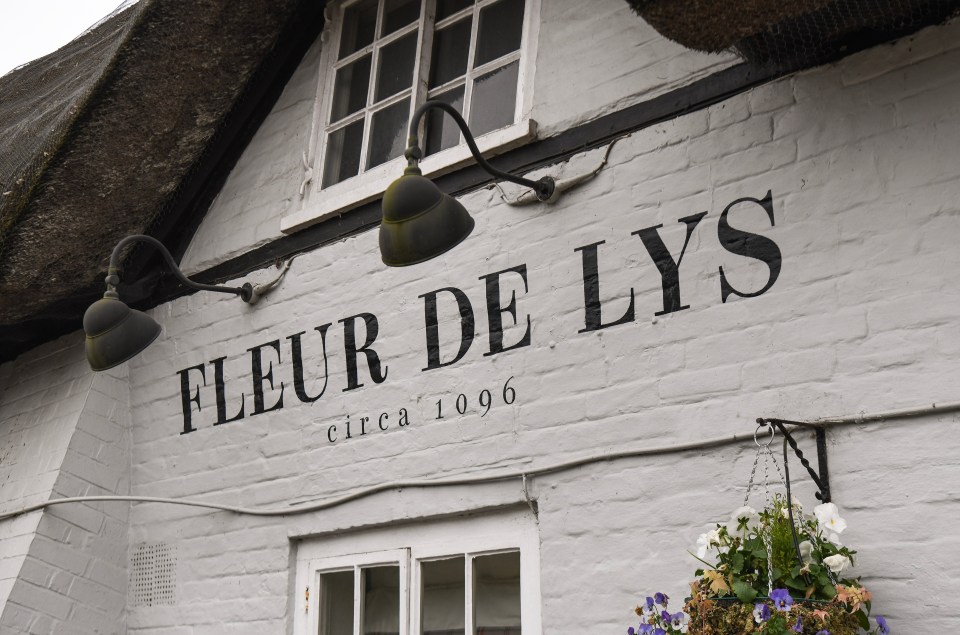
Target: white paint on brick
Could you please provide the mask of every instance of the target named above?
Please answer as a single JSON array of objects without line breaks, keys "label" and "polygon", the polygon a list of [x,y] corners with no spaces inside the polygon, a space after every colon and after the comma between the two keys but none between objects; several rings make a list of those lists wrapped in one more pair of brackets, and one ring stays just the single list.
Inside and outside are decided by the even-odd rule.
[{"label": "white paint on brick", "polygon": [[[772,83],[708,109],[641,131],[618,143],[601,175],[551,207],[508,208],[490,188],[462,197],[479,225],[471,238],[430,266],[387,270],[379,264],[375,231],[300,256],[278,290],[255,308],[209,294],[182,298],[154,312],[166,331],[130,370],[134,445],[133,491],[146,495],[204,497],[234,504],[271,506],[335,496],[378,482],[485,472],[501,466],[534,466],[633,447],[640,448],[748,430],[757,415],[797,418],[881,410],[956,399],[955,368],[960,339],[954,326],[960,308],[952,280],[960,221],[955,195],[957,128],[954,108],[960,87],[948,74],[940,84],[929,83],[927,65],[945,68],[960,62],[952,41],[960,25],[947,26],[901,43],[917,60],[892,72],[926,78],[924,92],[879,72],[861,82],[849,81],[850,69],[891,57],[887,48],[866,52],[836,65]],[[681,598],[696,564],[684,555],[696,536],[738,504],[753,456],[749,445],[705,452],[612,462],[536,479],[530,487],[540,513],[544,633],[616,632],[632,620],[630,608],[641,595],[660,589]],[[524,503],[519,482],[464,488],[384,493],[325,512],[272,521],[143,504],[132,511],[131,541],[175,541],[183,563],[177,606],[131,608],[128,627],[136,633],[187,625],[203,631],[222,624],[251,632],[284,632],[299,597],[289,589],[293,538]],[[949,599],[959,594],[950,558],[960,547],[950,528],[960,477],[950,461],[956,416],[919,419],[831,432],[831,470],[836,500],[851,523],[846,539],[861,551],[861,570],[875,594],[875,608],[906,629],[918,619],[938,632],[960,626]],[[284,410],[215,427],[211,367],[193,432],[183,436],[177,370],[225,355],[229,409],[235,411],[241,391],[252,408],[248,348],[274,339],[285,345],[274,373],[286,385]],[[422,293],[448,285],[461,287],[475,304],[478,337],[464,360],[448,368],[424,373]],[[772,189],[777,226],[749,206],[732,213],[731,223],[775,239],[784,256],[781,278],[763,297],[720,300],[718,268],[721,264],[738,288],[757,288],[766,278],[766,267],[723,251],[716,237],[719,212],[737,197],[762,197]],[[533,318],[532,346],[495,357],[483,357],[487,328],[480,275],[522,263],[528,266],[529,293],[517,292],[519,311]],[[387,382],[345,394],[340,319],[363,310],[376,313],[381,323],[376,349],[389,368]],[[653,319],[661,303],[658,273],[633,231],[662,222],[664,241],[675,255],[684,239],[679,217],[707,210],[681,264],[681,289],[689,310]],[[577,334],[583,321],[579,255],[574,248],[598,240],[605,320],[625,310],[627,288],[635,290],[637,321],[594,334]],[[287,335],[303,330],[311,377],[319,377],[315,326],[329,322],[330,379],[322,400],[299,406],[292,392]],[[511,375],[519,396],[514,406],[435,421],[435,401],[497,388]],[[409,407],[414,424],[330,445],[327,426]],[[926,117],[898,118],[898,93]],[[800,496],[812,505],[811,485],[801,478]],[[882,84],[885,107],[871,107]],[[597,151],[569,163],[593,164]],[[442,332],[456,327],[448,311]],[[929,531],[915,531],[918,516]]]},{"label": "white paint on brick", "polygon": [[[83,353],[82,338],[72,334],[30,352],[7,365],[10,369],[0,401],[0,455],[2,510],[6,511],[60,497],[129,493],[129,428],[126,367],[94,375],[89,370]],[[4,632],[59,633],[125,633],[128,504],[120,503],[89,503],[59,507],[0,522],[0,608],[0,629]]]},{"label": "white paint on brick", "polygon": [[[619,142],[601,174],[553,206],[507,207],[492,188],[461,197],[478,224],[470,239],[430,265],[386,270],[379,261],[375,231],[361,234],[300,256],[279,288],[254,308],[215,293],[187,296],[153,310],[165,332],[129,366],[129,409],[120,375],[99,388],[81,368],[79,338],[65,338],[1,367],[0,440],[35,438],[61,454],[25,468],[17,451],[15,501],[97,487],[125,491],[124,472],[103,466],[124,464],[121,442],[128,418],[132,436],[130,490],[140,495],[202,498],[230,504],[271,507],[333,497],[381,482],[525,469],[583,457],[749,431],[758,415],[805,419],[957,400],[960,300],[955,286],[960,218],[957,196],[960,103],[958,23],[769,84],[706,109],[635,133]],[[90,621],[113,619],[126,580],[103,542],[175,544],[179,559],[175,605],[126,607],[126,629],[137,633],[289,632],[301,597],[290,581],[299,539],[526,504],[519,481],[385,492],[323,512],[274,519],[144,503],[125,511],[112,505],[45,512],[38,532],[31,516],[0,527],[0,537],[18,553],[0,572],[15,577],[2,617],[5,628],[62,633],[64,614]],[[640,596],[659,590],[681,599],[696,564],[684,554],[700,533],[739,504],[754,454],[748,445],[601,463],[532,480],[528,492],[538,505],[544,634],[622,633]],[[860,571],[874,593],[874,607],[904,633],[920,622],[932,633],[958,629],[956,561],[957,416],[951,415],[850,427],[830,432],[830,464],[834,497],[850,524],[844,540],[860,551]],[[477,318],[477,339],[459,364],[425,373],[422,293],[455,285],[470,296]],[[765,266],[724,251],[717,238],[718,215],[733,199],[761,196],[772,190],[776,227],[749,205],[731,212],[731,224],[774,239],[784,255],[781,277],[762,297],[720,299],[719,266],[739,289],[756,289],[767,279]],[[279,362],[271,353],[276,383],[284,382],[285,409],[215,427],[212,359],[225,355],[228,409],[252,408],[248,348],[276,339],[283,345]],[[286,204],[275,192],[242,211],[245,186],[233,183],[236,224],[228,222],[226,197],[204,222],[189,258],[197,267],[249,246],[249,219],[276,223]],[[531,346],[488,358],[483,274],[526,263],[529,292],[505,277],[504,295],[516,289],[518,311],[534,321]],[[682,217],[707,210],[680,265],[682,297],[690,309],[661,317],[660,277],[634,231],[657,224],[674,256],[684,241]],[[389,369],[386,383],[373,385],[360,358],[364,389],[346,392],[341,318],[373,311],[381,323],[375,348]],[[633,287],[637,320],[584,335],[579,246],[598,241],[605,321],[620,316]],[[298,404],[293,393],[288,336],[303,330],[310,393],[323,387],[315,326],[327,323],[330,373],[325,395],[312,405]],[[409,408],[412,424],[329,444],[327,426],[386,412],[393,418],[401,407]],[[178,370],[207,363],[194,432],[183,436]],[[518,401],[458,418],[451,407],[461,391],[474,403],[483,387],[496,394],[511,375]],[[246,157],[231,178],[254,174],[284,154],[262,129],[263,155]],[[448,345],[457,326],[449,306],[442,314],[441,333]],[[793,464],[800,499],[812,506],[812,489]],[[564,169],[594,164],[595,151],[572,159]],[[45,441],[70,412],[75,426]],[[303,73],[285,97],[308,92]],[[91,536],[90,548],[76,549],[69,536]],[[447,404],[446,419],[434,420],[438,398]],[[514,342],[521,330],[508,325],[505,340]],[[279,116],[275,129],[298,134]]]}]

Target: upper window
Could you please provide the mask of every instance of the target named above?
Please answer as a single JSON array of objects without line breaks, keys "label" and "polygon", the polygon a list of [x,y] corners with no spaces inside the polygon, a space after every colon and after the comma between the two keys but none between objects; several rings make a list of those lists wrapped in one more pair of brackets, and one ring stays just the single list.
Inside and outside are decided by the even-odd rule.
[{"label": "upper window", "polygon": [[[521,58],[527,0],[357,0],[339,5],[336,31],[325,49],[327,57],[321,136],[316,161],[320,162],[321,188],[328,188],[403,155],[410,118],[416,107],[428,99],[443,100],[461,111],[476,136],[516,123],[521,107]],[[438,111],[427,115],[424,150],[427,155],[459,144],[462,136],[453,121]]]},{"label": "upper window", "polygon": [[483,518],[447,521],[312,541],[303,544],[298,551],[298,585],[305,601],[296,632],[314,635],[540,635],[537,538],[534,520],[527,513],[507,513]]}]

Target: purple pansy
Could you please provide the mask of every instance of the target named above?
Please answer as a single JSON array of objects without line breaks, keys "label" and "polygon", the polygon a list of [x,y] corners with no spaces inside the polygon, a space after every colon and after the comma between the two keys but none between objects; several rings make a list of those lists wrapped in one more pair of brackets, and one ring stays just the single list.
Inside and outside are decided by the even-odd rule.
[{"label": "purple pansy", "polygon": [[794,602],[787,589],[774,589],[770,594],[770,598],[776,608],[781,611],[784,612],[788,611]]},{"label": "purple pansy", "polygon": [[652,633],[653,629],[653,626],[647,623],[643,623],[645,624],[640,624],[639,629],[639,634],[646,635]]},{"label": "purple pansy", "polygon": [[831,635],[831,633],[827,630],[821,630],[817,632],[816,635]]},{"label": "purple pansy", "polygon": [[885,618],[881,616],[877,616],[876,619],[878,627],[879,633],[882,635],[887,635],[890,633],[890,629]]},{"label": "purple pansy", "polygon": [[628,635],[636,635],[636,632],[634,628],[632,627],[628,627],[627,631]]},{"label": "purple pansy", "polygon": [[654,598],[655,602],[666,607],[668,603],[668,599],[669,599],[667,595],[659,592],[656,592]]},{"label": "purple pansy", "polygon": [[793,626],[792,630],[798,633],[802,633],[803,631],[802,621],[801,617],[798,616],[796,624]]}]

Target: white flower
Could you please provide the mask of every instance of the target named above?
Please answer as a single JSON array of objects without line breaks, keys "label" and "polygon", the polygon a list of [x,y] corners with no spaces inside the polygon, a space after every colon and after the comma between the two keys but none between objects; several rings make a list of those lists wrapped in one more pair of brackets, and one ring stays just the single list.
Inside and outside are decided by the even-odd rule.
[{"label": "white flower", "polygon": [[720,546],[720,538],[718,529],[715,529],[700,535],[697,541],[697,557],[701,559],[705,557],[708,550],[711,546]]},{"label": "white flower", "polygon": [[746,519],[746,528],[751,529],[759,526],[759,517],[756,510],[749,506],[743,506],[734,511],[728,524],[728,530],[732,532],[736,532],[741,519]]},{"label": "white flower", "polygon": [[753,612],[754,621],[758,624],[762,624],[770,619],[770,608],[764,603],[756,603]]},{"label": "white flower", "polygon": [[829,530],[839,534],[845,529],[847,525],[845,520],[839,516],[839,512],[837,506],[832,503],[825,503],[814,507],[814,513],[820,527],[825,530]]},{"label": "white flower", "polygon": [[[799,500],[794,499],[792,500],[793,506],[795,519],[800,518],[802,514],[803,507]],[[788,519],[790,515],[788,506],[784,506],[781,512],[783,517]]]},{"label": "white flower", "polygon": [[679,612],[672,615],[670,623],[673,629],[677,629],[681,633],[687,633],[689,625],[689,616],[683,612]]},{"label": "white flower", "polygon": [[839,574],[848,567],[852,565],[851,560],[847,557],[840,554],[835,555],[824,558],[824,562],[834,574]]},{"label": "white flower", "polygon": [[812,556],[813,546],[811,542],[806,540],[799,543],[798,545],[802,561],[804,565],[810,564],[812,560]]},{"label": "white flower", "polygon": [[828,541],[838,547],[838,548],[843,547],[838,534],[834,532],[831,532],[828,537]]}]

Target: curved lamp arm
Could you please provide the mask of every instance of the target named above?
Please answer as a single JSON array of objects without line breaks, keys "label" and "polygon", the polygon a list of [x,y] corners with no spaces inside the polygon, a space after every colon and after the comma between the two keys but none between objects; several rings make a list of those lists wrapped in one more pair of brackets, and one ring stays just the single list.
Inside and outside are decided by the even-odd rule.
[{"label": "curved lamp arm", "polygon": [[429,109],[438,109],[444,111],[454,120],[463,134],[470,150],[479,165],[487,172],[493,176],[534,189],[538,200],[543,201],[550,199],[554,192],[554,180],[548,176],[535,181],[513,175],[495,168],[483,158],[477,146],[473,136],[461,114],[451,105],[438,100],[431,100],[424,103],[416,109],[411,119],[408,140],[408,146],[405,152],[409,167],[416,167],[423,155],[419,140],[419,132],[420,121]]},{"label": "curved lamp arm", "polygon": [[184,275],[168,250],[159,240],[147,235],[130,235],[119,241],[111,254],[108,272],[106,279],[107,292],[115,292],[115,288],[119,284],[120,256],[124,247],[133,242],[147,242],[156,248],[164,258],[174,276],[184,285],[193,289],[226,293],[237,295],[245,302],[252,303],[256,302],[253,284],[246,283],[241,287],[231,287],[203,284],[191,280]]}]

